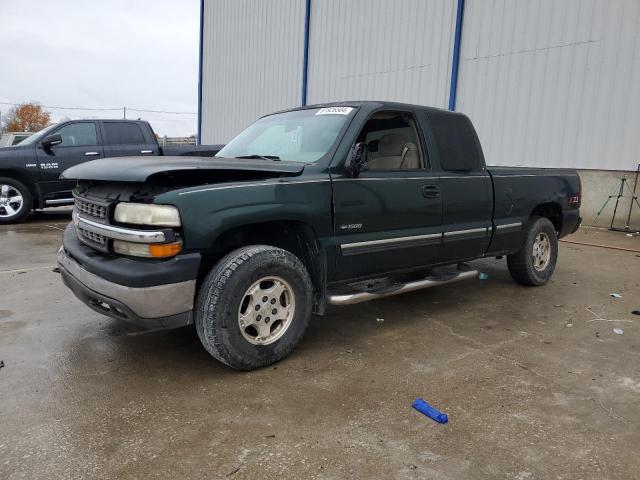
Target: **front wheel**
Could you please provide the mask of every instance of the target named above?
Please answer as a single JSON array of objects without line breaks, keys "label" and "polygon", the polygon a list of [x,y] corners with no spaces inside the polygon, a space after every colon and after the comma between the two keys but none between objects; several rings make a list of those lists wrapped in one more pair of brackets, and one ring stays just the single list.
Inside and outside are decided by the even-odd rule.
[{"label": "front wheel", "polygon": [[271,364],[287,356],[300,341],[307,327],[311,311],[313,288],[308,272],[300,260],[288,251],[274,247],[258,245],[237,249],[221,259],[206,277],[198,295],[195,322],[198,335],[203,346],[214,358],[235,369],[250,370]]},{"label": "front wheel", "polygon": [[532,217],[525,230],[519,251],[507,257],[508,269],[513,279],[518,283],[529,286],[538,286],[546,284],[554,272],[557,260],[558,250],[558,240],[554,225],[545,217]]},{"label": "front wheel", "polygon": [[30,213],[32,208],[32,196],[29,190],[25,185],[18,181],[10,178],[0,177],[0,224],[17,223],[25,220]]}]

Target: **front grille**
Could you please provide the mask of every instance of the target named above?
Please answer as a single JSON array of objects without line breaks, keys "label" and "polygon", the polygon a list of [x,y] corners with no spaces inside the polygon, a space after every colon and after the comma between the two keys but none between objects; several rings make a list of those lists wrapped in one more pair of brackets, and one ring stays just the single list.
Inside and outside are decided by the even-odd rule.
[{"label": "front grille", "polygon": [[107,206],[101,205],[76,197],[75,200],[75,209],[79,212],[91,217],[103,220],[107,219]]},{"label": "front grille", "polygon": [[98,244],[102,246],[106,246],[107,242],[107,238],[103,235],[93,232],[91,232],[81,228],[76,229],[82,237],[94,243]]},{"label": "front grille", "polygon": [[[74,216],[79,215],[89,220],[103,224],[109,224],[108,203],[103,201],[90,199],[74,195]],[[76,221],[76,225],[77,235],[80,241],[89,246],[97,250],[104,252],[109,252],[109,239],[104,235],[80,227]]]},{"label": "front grille", "polygon": [[93,232],[77,227],[77,234],[79,239],[84,243],[99,250],[104,251],[108,251],[108,239],[103,235]]}]

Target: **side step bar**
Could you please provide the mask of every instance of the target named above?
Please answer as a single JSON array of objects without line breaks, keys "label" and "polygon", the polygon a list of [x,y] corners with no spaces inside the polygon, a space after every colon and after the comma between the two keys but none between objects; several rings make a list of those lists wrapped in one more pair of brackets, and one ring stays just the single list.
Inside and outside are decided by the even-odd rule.
[{"label": "side step bar", "polygon": [[409,292],[455,282],[470,278],[477,277],[479,272],[475,270],[459,272],[453,276],[443,279],[428,278],[421,280],[398,285],[389,289],[376,292],[359,292],[350,294],[330,295],[326,298],[328,303],[334,305],[349,305],[386,297],[393,296]]},{"label": "side step bar", "polygon": [[72,197],[70,198],[53,199],[45,200],[45,204],[48,205],[68,204],[72,205],[74,202],[74,198]]}]

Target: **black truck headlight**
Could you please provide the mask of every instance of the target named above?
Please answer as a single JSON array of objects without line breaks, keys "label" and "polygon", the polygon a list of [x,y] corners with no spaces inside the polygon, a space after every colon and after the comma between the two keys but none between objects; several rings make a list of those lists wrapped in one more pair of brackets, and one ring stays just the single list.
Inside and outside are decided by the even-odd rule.
[{"label": "black truck headlight", "polygon": [[178,209],[170,205],[163,205],[121,202],[116,205],[114,216],[116,222],[129,224],[153,226],[176,227],[181,226],[181,222]]}]

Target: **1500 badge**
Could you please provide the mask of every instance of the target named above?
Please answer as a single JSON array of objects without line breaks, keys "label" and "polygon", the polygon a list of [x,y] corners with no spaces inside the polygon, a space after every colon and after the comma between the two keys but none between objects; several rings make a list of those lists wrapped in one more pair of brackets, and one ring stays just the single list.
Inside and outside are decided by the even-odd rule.
[{"label": "1500 badge", "polygon": [[362,228],[362,224],[360,223],[356,224],[344,224],[339,226],[340,230],[358,230]]}]

